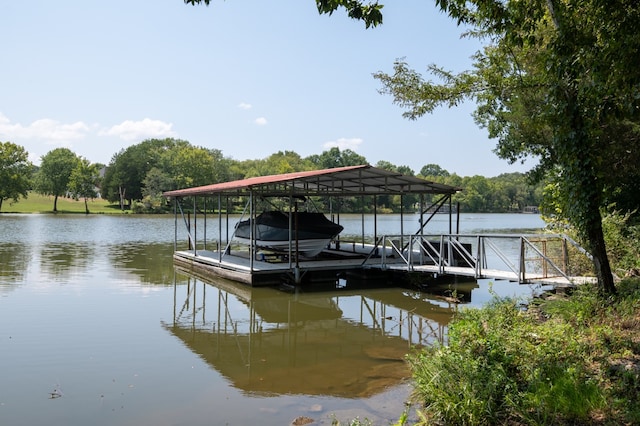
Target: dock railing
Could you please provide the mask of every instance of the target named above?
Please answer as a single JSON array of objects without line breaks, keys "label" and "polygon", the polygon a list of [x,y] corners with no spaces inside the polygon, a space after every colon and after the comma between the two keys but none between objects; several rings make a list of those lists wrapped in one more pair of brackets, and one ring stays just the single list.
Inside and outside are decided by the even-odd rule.
[{"label": "dock railing", "polygon": [[484,278],[502,278],[524,283],[545,279],[562,278],[571,281],[577,274],[584,275],[584,271],[578,270],[590,266],[590,255],[571,238],[562,234],[435,234],[425,235],[386,235],[379,238],[377,244],[379,257],[370,256],[364,263],[371,264],[378,261],[383,269],[402,267],[409,271],[431,271],[441,274],[453,274],[471,276],[477,279]]}]

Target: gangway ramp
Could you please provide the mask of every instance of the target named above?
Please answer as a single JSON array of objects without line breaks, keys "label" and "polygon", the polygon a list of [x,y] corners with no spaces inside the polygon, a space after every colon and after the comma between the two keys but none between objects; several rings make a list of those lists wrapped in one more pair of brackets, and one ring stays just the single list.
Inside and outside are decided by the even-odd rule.
[{"label": "gangway ramp", "polygon": [[525,284],[535,283],[562,286],[593,283],[597,280],[592,273],[584,273],[585,265],[590,265],[590,255],[571,238],[563,234],[427,234],[407,236],[387,235],[378,240],[380,258],[369,257],[366,262],[369,266],[383,269],[439,275],[452,275],[486,279],[507,280]]}]

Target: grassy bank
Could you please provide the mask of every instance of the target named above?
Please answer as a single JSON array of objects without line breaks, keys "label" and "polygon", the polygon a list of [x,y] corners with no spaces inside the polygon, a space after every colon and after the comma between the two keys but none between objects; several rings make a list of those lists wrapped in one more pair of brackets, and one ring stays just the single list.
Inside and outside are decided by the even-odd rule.
[{"label": "grassy bank", "polygon": [[[8,200],[3,201],[1,213],[53,213],[54,197],[41,195],[33,192],[25,199],[21,199],[16,203],[10,204]],[[58,213],[85,213],[85,207],[84,200],[74,200],[70,198],[59,197],[57,204]],[[100,199],[88,200],[88,205],[90,213],[114,213],[118,214],[122,212],[117,204],[112,204],[105,200]]]},{"label": "grassy bank", "polygon": [[451,424],[484,425],[490,424],[529,425],[555,424],[562,425],[587,424],[599,425],[616,424],[640,424],[640,278],[631,278],[620,283],[618,295],[602,300],[592,288],[577,289],[571,296],[552,295],[524,309],[516,300],[497,300],[482,309],[464,310],[450,325],[448,347],[426,348],[410,356],[420,419],[425,424]]}]

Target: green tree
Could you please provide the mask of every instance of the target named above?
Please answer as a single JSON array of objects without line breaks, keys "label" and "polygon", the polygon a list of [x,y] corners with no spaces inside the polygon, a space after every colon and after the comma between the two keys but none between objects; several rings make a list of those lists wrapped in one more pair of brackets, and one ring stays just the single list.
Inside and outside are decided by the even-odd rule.
[{"label": "green tree", "polygon": [[76,166],[71,173],[69,183],[69,191],[75,199],[83,198],[85,206],[85,213],[89,215],[88,200],[89,198],[93,199],[98,196],[97,186],[99,182],[99,164],[93,164],[87,159],[79,157]]},{"label": "green tree", "polygon": [[24,148],[10,142],[0,142],[0,212],[4,200],[11,200],[16,203],[20,197],[26,198],[31,185],[31,179],[33,166],[28,160],[28,154]]},{"label": "green tree", "polygon": [[[394,102],[406,108],[405,116],[413,120],[440,106],[454,106],[466,99],[477,101],[476,119],[498,142],[496,151],[499,156],[513,162],[529,157],[540,160],[533,174],[541,179],[546,173],[555,173],[559,211],[577,229],[592,255],[600,289],[606,293],[616,292],[603,238],[601,208],[605,207],[605,193],[615,190],[618,182],[610,178],[613,153],[638,152],[637,124],[640,118],[640,70],[636,59],[640,53],[640,4],[627,0],[618,2],[546,0],[498,1],[436,0],[437,5],[459,23],[472,27],[469,35],[480,37],[488,43],[484,49],[475,54],[474,70],[455,74],[435,66],[429,68],[430,73],[439,79],[439,83],[428,81],[400,60],[394,65],[394,74],[379,73],[374,76],[383,83],[384,91],[394,97]],[[618,155],[617,159],[628,165],[628,159]]]},{"label": "green tree", "polygon": [[328,150],[323,152],[319,155],[312,155],[306,158],[318,169],[324,169],[358,165],[367,164],[366,158],[349,149],[341,150],[337,147],[333,147]]},{"label": "green tree", "polygon": [[251,177],[279,174],[301,171],[313,170],[316,166],[310,161],[302,157],[294,151],[279,151],[264,159],[254,159],[237,162],[235,166],[230,168],[240,171],[240,177],[235,176],[239,173],[230,172],[234,177],[234,179],[239,179]]},{"label": "green tree", "polygon": [[449,176],[450,173],[439,165],[430,163],[432,164],[424,165],[421,169],[419,174],[423,177],[444,177]]},{"label": "green tree", "polygon": [[133,200],[142,200],[143,181],[150,170],[155,167],[160,167],[161,158],[166,151],[174,147],[188,145],[188,142],[171,138],[164,139],[149,139],[122,150],[113,156],[107,168],[104,179],[103,188],[104,197],[112,202],[119,201],[122,210],[125,206],[125,200],[130,207]]},{"label": "green tree", "polygon": [[79,161],[78,156],[67,148],[56,148],[41,157],[41,164],[36,176],[35,185],[36,191],[42,194],[54,196],[53,212],[57,212],[57,203],[58,197],[66,195],[69,190],[69,185],[71,176]]},{"label": "green tree", "polygon": [[[166,149],[163,153],[158,164],[162,171],[173,178],[175,188],[182,188],[205,185],[226,181],[229,177],[229,167],[228,163],[224,158],[220,150],[193,146],[187,142],[182,141],[179,143]],[[165,190],[172,189],[167,187]]]}]

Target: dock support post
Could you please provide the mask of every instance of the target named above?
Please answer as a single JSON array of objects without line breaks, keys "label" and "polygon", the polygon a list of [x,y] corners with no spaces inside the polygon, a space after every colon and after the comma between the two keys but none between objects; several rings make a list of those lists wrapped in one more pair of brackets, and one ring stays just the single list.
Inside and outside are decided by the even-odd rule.
[{"label": "dock support post", "polygon": [[519,277],[519,284],[525,283],[525,241],[523,237],[519,237],[520,243],[520,251],[519,268],[520,270],[518,275]]}]

